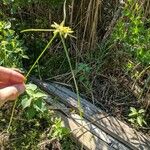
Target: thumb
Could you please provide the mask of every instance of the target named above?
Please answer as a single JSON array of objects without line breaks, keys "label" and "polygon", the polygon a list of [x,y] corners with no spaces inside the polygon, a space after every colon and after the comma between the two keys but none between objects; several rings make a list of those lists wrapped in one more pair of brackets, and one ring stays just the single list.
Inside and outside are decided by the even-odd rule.
[{"label": "thumb", "polygon": [[0,89],[0,106],[1,106],[7,101],[11,100],[15,100],[19,95],[23,93],[25,89],[25,85],[23,84],[17,84],[15,85],[6,87],[2,89]]}]

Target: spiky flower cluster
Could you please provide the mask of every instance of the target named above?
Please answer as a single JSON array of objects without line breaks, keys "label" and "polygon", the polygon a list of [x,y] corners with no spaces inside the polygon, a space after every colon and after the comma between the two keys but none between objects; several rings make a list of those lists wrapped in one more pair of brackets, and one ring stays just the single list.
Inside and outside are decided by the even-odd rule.
[{"label": "spiky flower cluster", "polygon": [[75,37],[72,35],[71,35],[74,31],[69,27],[64,26],[64,21],[63,21],[59,24],[58,25],[55,21],[54,24],[51,25],[52,28],[55,28],[50,30],[53,31],[54,35],[58,34],[58,33],[65,38],[67,38],[67,36]]}]

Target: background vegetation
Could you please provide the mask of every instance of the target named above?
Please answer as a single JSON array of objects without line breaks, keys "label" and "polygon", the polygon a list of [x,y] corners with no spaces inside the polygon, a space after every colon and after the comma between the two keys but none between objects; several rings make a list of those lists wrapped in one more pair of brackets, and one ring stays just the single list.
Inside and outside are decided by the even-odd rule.
[{"label": "background vegetation", "polygon": [[[86,96],[91,102],[100,107],[107,112],[111,112],[115,116],[119,118],[145,133],[149,135],[150,117],[150,28],[150,4],[148,0],[126,0],[122,1],[116,0],[107,0],[103,1],[97,0],[68,0],[66,9],[67,13],[66,20],[66,25],[73,29],[75,38],[70,37],[65,40],[73,70],[79,88],[79,92]],[[19,33],[25,29],[50,29],[53,22],[61,23],[63,19],[63,6],[64,0],[2,0],[0,3],[0,65],[8,67],[18,68],[25,73],[29,70],[48,42],[49,38],[54,35],[50,32],[31,32]],[[10,132],[12,142],[6,145],[12,146],[16,149],[24,148],[25,149],[36,149],[38,143],[44,139],[55,139],[56,146],[60,145],[65,149],[77,149],[76,145],[72,142],[66,143],[66,138],[67,129],[62,127],[60,119],[56,118],[52,112],[45,108],[44,98],[44,94],[34,85],[29,84],[25,95],[20,98],[16,108]],[[60,38],[56,37],[51,47],[49,47],[43,57],[39,60],[31,74],[36,77],[47,81],[52,80],[69,84],[74,89],[73,79],[70,71],[70,67],[62,46]],[[10,118],[11,111],[6,109],[12,107],[7,105],[1,109],[0,121],[1,131],[3,131]],[[52,134],[49,130],[50,126],[55,126]],[[49,146],[54,146],[54,144],[49,144]],[[19,112],[19,116],[15,115]]]}]

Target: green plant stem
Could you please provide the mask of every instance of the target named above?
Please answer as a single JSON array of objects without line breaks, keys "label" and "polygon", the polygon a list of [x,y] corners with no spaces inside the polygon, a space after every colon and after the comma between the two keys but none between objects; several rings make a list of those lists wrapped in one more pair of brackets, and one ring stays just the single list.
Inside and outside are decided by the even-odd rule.
[{"label": "green plant stem", "polygon": [[36,32],[34,31],[39,32],[51,32],[53,30],[49,29],[25,29],[27,30],[22,30],[21,33],[26,32],[32,32],[30,31]]},{"label": "green plant stem", "polygon": [[78,103],[79,111],[81,117],[83,112],[83,110],[82,112],[81,104],[80,100],[79,91],[75,77],[75,76],[71,63],[67,48],[65,43],[64,39],[60,33],[60,35],[61,39],[65,52],[69,65],[73,79],[76,91]]},{"label": "green plant stem", "polygon": [[55,33],[52,38],[51,38],[49,42],[41,53],[32,66],[28,72],[26,76],[27,79],[29,75],[35,66],[36,64],[43,55],[47,49],[51,44],[54,39],[55,39],[56,35]]},{"label": "green plant stem", "polygon": [[[54,34],[53,36],[48,43],[41,53],[32,66],[28,72],[26,76],[26,80],[27,79],[29,75],[35,66],[36,64],[43,55],[44,53],[51,44],[52,42],[55,38],[57,34]],[[17,101],[19,100],[17,99],[16,99],[14,104],[13,107],[10,119],[9,124],[7,130],[8,133],[12,122],[12,121],[14,114],[15,109]]]},{"label": "green plant stem", "polygon": [[65,24],[66,16],[66,0],[64,1],[63,10],[63,18],[64,16],[63,21]]},{"label": "green plant stem", "polygon": [[8,133],[12,122],[12,121],[14,114],[15,109],[18,99],[19,98],[17,98],[14,103],[11,115],[8,127],[7,126],[7,131]]}]

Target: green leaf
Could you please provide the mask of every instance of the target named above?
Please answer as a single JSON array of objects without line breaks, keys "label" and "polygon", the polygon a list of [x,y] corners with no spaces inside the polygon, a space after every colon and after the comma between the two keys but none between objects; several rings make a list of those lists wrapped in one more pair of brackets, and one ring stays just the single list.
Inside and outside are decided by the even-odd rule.
[{"label": "green leaf", "polygon": [[145,110],[143,109],[141,109],[137,112],[140,114],[146,113],[145,112]]},{"label": "green leaf", "polygon": [[26,85],[27,91],[29,89],[33,91],[35,91],[37,88],[38,87],[34,84],[29,83],[29,84]]},{"label": "green leaf", "polygon": [[21,104],[23,108],[24,109],[30,106],[31,104],[32,99],[30,98],[24,98],[21,102]]},{"label": "green leaf", "polygon": [[33,96],[35,93],[36,92],[30,89],[26,89],[27,94],[32,97],[33,97]]},{"label": "green leaf", "polygon": [[5,23],[5,25],[4,29],[10,29],[11,28],[11,24],[12,23],[9,22]]},{"label": "green leaf", "polygon": [[143,124],[147,125],[147,123],[143,118]]},{"label": "green leaf", "polygon": [[43,98],[47,97],[47,95],[41,92],[38,92],[34,94],[34,97],[38,98],[42,98],[43,96]]},{"label": "green leaf", "polygon": [[132,116],[137,116],[138,114],[137,110],[133,107],[130,107],[130,111],[131,111],[128,116],[132,117],[130,116],[134,117]]},{"label": "green leaf", "polygon": [[36,114],[36,109],[35,111],[34,107],[31,107],[27,108],[26,112],[26,116],[28,119],[32,119]]},{"label": "green leaf", "polygon": [[30,58],[26,55],[22,55],[22,58],[27,59],[28,59]]},{"label": "green leaf", "polygon": [[133,112],[137,112],[137,111],[134,107],[130,107],[130,111]]},{"label": "green leaf", "polygon": [[34,108],[38,111],[39,111],[43,112],[47,110],[46,103],[40,99],[38,100],[36,100],[33,105]]},{"label": "green leaf", "polygon": [[135,120],[131,118],[132,119],[129,119],[127,120],[134,124],[135,122]]},{"label": "green leaf", "polygon": [[29,83],[29,84],[26,85],[26,90],[27,94],[31,96],[32,98],[34,94],[35,96],[35,91],[37,88],[38,87],[34,84]]},{"label": "green leaf", "polygon": [[83,82],[85,78],[84,76],[80,76],[79,79],[80,82]]},{"label": "green leaf", "polygon": [[142,127],[143,125],[143,118],[140,116],[137,117],[137,123],[140,124],[138,125]]},{"label": "green leaf", "polygon": [[131,112],[131,114],[130,112],[128,116],[131,117],[137,116],[139,114],[136,112]]}]

